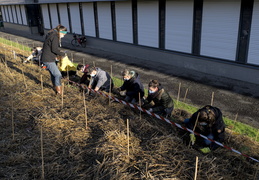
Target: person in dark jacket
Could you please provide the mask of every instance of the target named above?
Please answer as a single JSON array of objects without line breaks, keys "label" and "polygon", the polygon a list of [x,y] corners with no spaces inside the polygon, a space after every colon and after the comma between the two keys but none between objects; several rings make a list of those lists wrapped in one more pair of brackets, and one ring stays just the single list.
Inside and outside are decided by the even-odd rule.
[{"label": "person in dark jacket", "polygon": [[80,80],[79,83],[80,84],[86,84],[88,86],[90,81],[90,77],[91,77],[89,73],[89,66],[87,63],[86,65],[78,64],[77,69],[79,71],[83,73],[83,75]]},{"label": "person in dark jacket", "polygon": [[[190,129],[207,137],[216,141],[223,142],[225,137],[225,124],[222,117],[222,113],[219,108],[208,105],[206,105],[193,114],[190,119],[185,119],[184,123],[185,123],[186,127]],[[212,142],[201,137],[197,136],[201,142],[201,145],[204,147],[200,149],[201,152],[206,153],[210,152],[211,150],[215,150],[218,146],[218,145]],[[194,134],[190,134],[190,139],[192,143],[193,146],[195,144],[196,138]]]},{"label": "person in dark jacket", "polygon": [[118,91],[126,91],[126,96],[124,100],[128,102],[133,103],[133,104],[139,102],[139,98],[141,101],[144,95],[144,88],[139,78],[139,74],[134,71],[124,70],[122,73],[122,74],[124,81],[123,85],[119,88],[118,87]]},{"label": "person in dark jacket", "polygon": [[153,112],[157,114],[169,116],[171,116],[172,112],[174,108],[174,104],[172,99],[169,94],[168,94],[157,80],[153,80],[149,82],[149,90],[147,99],[145,101],[143,106],[142,107],[146,108],[150,107],[148,110],[148,111]]},{"label": "person in dark jacket", "polygon": [[61,51],[60,51],[59,47],[60,47],[61,38],[63,38],[67,32],[67,28],[61,25],[59,25],[53,29],[49,31],[44,42],[42,52],[41,59],[42,63],[46,66],[46,69],[50,72],[51,78],[52,83],[55,88],[56,92],[56,93],[61,94],[62,89],[61,84],[61,77],[62,77],[61,73],[58,68],[56,64],[56,60],[57,56],[62,57],[66,56],[65,55],[65,53]]},{"label": "person in dark jacket", "polygon": [[97,91],[102,90],[100,91],[110,92],[112,90],[113,86],[113,82],[109,74],[105,71],[97,67],[93,67],[89,68],[89,71],[91,78],[90,82],[88,87]]}]

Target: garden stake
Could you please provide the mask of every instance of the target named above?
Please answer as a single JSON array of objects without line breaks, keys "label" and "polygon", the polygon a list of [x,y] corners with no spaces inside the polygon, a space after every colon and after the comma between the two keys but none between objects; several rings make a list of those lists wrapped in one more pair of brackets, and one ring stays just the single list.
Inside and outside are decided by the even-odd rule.
[{"label": "garden stake", "polygon": [[[139,95],[139,105],[141,108],[141,101],[140,92]],[[142,118],[142,112],[140,110],[140,121]]]},{"label": "garden stake", "polygon": [[[233,129],[234,130],[237,122],[238,114],[238,112],[235,116],[234,122]],[[232,133],[234,132],[233,130],[231,134],[234,134]]]},{"label": "garden stake", "polygon": [[25,87],[27,90],[27,86],[24,73],[23,70],[22,68],[22,70],[23,78]]},{"label": "garden stake", "polygon": [[41,127],[41,131],[40,129],[41,133],[41,151],[42,165],[42,175],[41,179],[45,180],[44,179],[44,157],[43,144],[43,137],[42,128],[42,124]]},{"label": "garden stake", "polygon": [[214,92],[212,92],[211,103],[211,107],[213,105],[214,97]]},{"label": "garden stake", "polygon": [[181,83],[180,81],[178,91],[177,102],[177,106],[179,101],[180,95]]},{"label": "garden stake", "polygon": [[[111,88],[112,84],[112,64],[111,67],[111,73],[110,77],[111,75],[110,79],[110,83],[109,96],[111,96],[111,90],[112,86]],[[111,102],[111,101],[110,97],[109,100],[109,106]]]},{"label": "garden stake", "polygon": [[129,137],[129,120],[127,118],[127,134],[128,148],[128,159],[129,157],[130,153],[129,150],[130,152],[129,148],[130,150]]},{"label": "garden stake", "polygon": [[195,174],[194,180],[197,180],[198,166],[198,157],[196,155],[196,161]]},{"label": "garden stake", "polygon": [[85,65],[85,59],[83,57],[83,65]]},{"label": "garden stake", "polygon": [[95,67],[95,62],[93,60],[93,67]]},{"label": "garden stake", "polygon": [[11,113],[12,127],[12,138],[14,141],[14,101],[13,103],[14,99],[13,101],[14,98],[12,93],[11,96],[11,101],[12,109]]},{"label": "garden stake", "polygon": [[61,90],[62,100],[62,108],[63,110],[64,102],[64,82],[62,82],[62,87],[61,85],[62,92]]},{"label": "garden stake", "polygon": [[187,87],[185,94],[183,101],[184,103],[185,101],[187,96],[188,90],[188,89]]},{"label": "garden stake", "polygon": [[85,93],[83,90],[83,98],[84,102],[85,116],[85,127],[87,130],[88,126],[88,120],[87,113],[86,104],[85,97]]},{"label": "garden stake", "polygon": [[[199,117],[200,116],[200,112],[198,112],[197,116],[193,130],[193,132],[195,132],[195,128],[196,128]],[[189,144],[189,148],[190,148],[191,142],[190,140]],[[192,145],[194,145],[193,143]]]},{"label": "garden stake", "polygon": [[41,83],[42,95],[43,93],[43,82],[42,73],[41,75]]},{"label": "garden stake", "polygon": [[258,128],[257,134],[255,140],[256,142],[258,137],[259,131],[259,130]]}]

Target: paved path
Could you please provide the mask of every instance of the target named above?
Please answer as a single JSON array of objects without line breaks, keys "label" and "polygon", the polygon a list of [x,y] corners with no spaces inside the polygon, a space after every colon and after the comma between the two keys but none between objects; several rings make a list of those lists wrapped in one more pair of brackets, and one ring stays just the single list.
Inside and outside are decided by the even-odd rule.
[{"label": "paved path", "polygon": [[[112,64],[113,75],[120,78],[120,73],[124,68],[136,70],[140,75],[143,83],[147,88],[147,83],[152,79],[158,79],[162,84],[166,90],[170,91],[171,95],[175,98],[177,97],[179,83],[181,83],[181,92],[180,96],[182,101],[187,88],[188,88],[188,92],[186,102],[194,105],[200,107],[211,103],[211,96],[214,91],[214,105],[220,108],[223,112],[224,116],[234,119],[236,114],[238,113],[238,118],[237,120],[251,125],[259,129],[259,85],[252,84],[228,79],[221,77],[217,77],[206,74],[202,74],[198,72],[178,68],[166,65],[167,64],[159,64],[142,59],[132,58],[132,57],[111,53],[104,51],[87,47],[85,48],[78,47],[77,49],[70,44],[71,39],[62,39],[62,46],[68,50],[68,55],[76,62],[82,63],[83,61],[89,64],[95,63],[95,65],[109,72]],[[12,30],[6,28],[5,31],[0,32],[0,37],[5,37],[12,40],[21,42],[34,46],[42,45],[44,37],[35,34],[31,34]]]}]

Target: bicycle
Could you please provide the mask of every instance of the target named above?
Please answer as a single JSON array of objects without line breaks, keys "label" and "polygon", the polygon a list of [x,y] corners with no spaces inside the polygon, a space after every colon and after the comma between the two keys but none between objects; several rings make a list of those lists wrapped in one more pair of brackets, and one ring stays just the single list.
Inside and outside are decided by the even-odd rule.
[{"label": "bicycle", "polygon": [[80,46],[81,45],[84,49],[86,46],[86,37],[84,36],[78,35],[74,33],[73,34],[73,38],[71,42],[72,45],[76,47]]}]

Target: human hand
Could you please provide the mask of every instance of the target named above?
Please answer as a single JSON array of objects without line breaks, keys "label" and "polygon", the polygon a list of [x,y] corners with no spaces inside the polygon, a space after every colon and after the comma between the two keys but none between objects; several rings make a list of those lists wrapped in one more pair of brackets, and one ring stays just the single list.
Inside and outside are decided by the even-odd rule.
[{"label": "human hand", "polygon": [[153,109],[151,108],[148,109],[149,112],[153,112]]},{"label": "human hand", "polygon": [[212,152],[211,151],[209,147],[204,147],[206,148],[201,148],[200,151],[205,154],[210,153],[208,152]]},{"label": "human hand", "polygon": [[190,135],[190,140],[193,146],[195,144],[196,138],[194,134],[192,132]]}]

